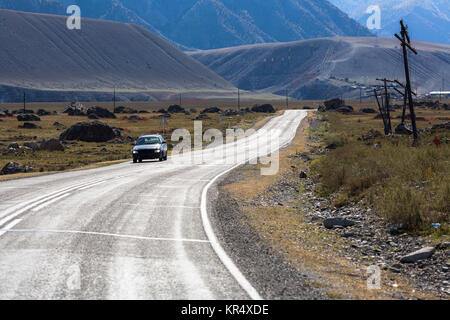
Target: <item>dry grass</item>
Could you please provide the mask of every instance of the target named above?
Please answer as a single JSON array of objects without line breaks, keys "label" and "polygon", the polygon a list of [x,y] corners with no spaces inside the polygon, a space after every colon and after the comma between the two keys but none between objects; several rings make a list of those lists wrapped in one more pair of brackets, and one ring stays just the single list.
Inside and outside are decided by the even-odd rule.
[{"label": "dry grass", "polygon": [[[274,249],[285,254],[286,258],[298,269],[312,272],[318,276],[311,286],[324,289],[330,299],[392,299],[399,295],[430,299],[436,298],[434,296],[419,292],[415,292],[410,284],[398,276],[387,272],[382,272],[382,290],[368,290],[366,282],[367,276],[366,269],[370,263],[356,264],[347,258],[346,251],[350,244],[347,240],[316,225],[306,222],[303,215],[291,206],[301,207],[301,203],[286,204],[282,207],[256,207],[251,204],[254,197],[264,192],[283,175],[285,177],[294,172],[296,177],[299,170],[307,166],[287,156],[307,151],[311,148],[306,141],[306,132],[308,132],[308,123],[306,119],[299,129],[296,137],[291,145],[280,153],[280,173],[276,176],[261,176],[257,166],[248,166],[239,171],[245,174],[245,179],[222,187],[224,191],[229,193],[240,205],[241,212],[252,229]],[[300,185],[298,178],[293,177],[296,181]],[[398,287],[393,287],[394,282]],[[310,119],[314,116],[309,114]]]},{"label": "dry grass", "polygon": [[[380,120],[375,121],[372,116],[352,116],[330,113],[323,116],[329,123],[329,128],[323,130],[322,134],[327,144],[335,143],[338,148],[329,152],[313,163],[312,169],[320,183],[318,190],[323,195],[337,194],[335,203],[337,207],[364,199],[390,222],[404,225],[409,231],[424,232],[432,232],[431,223],[442,223],[441,232],[447,230],[450,217],[449,203],[450,193],[450,144],[442,144],[438,150],[432,142],[436,135],[441,139],[449,139],[449,133],[444,131],[432,134],[422,133],[419,148],[411,147],[411,137],[382,137],[369,141],[357,140],[370,129],[380,129]],[[438,122],[437,118],[444,118],[450,114],[448,111],[419,110],[418,114],[429,119],[428,123],[419,122],[422,128]]]},{"label": "dry grass", "polygon": [[[34,168],[34,173],[21,174],[20,176],[31,176],[42,173],[64,171],[87,166],[98,163],[109,163],[129,159],[132,146],[130,143],[96,143],[78,142],[72,145],[68,145],[66,150],[50,152],[46,151],[23,151],[11,156],[6,151],[8,145],[14,141],[21,145],[25,142],[32,141],[38,142],[43,139],[58,138],[64,129],[78,122],[89,121],[86,117],[73,117],[63,114],[43,116],[39,122],[34,122],[42,128],[36,129],[19,129],[20,124],[15,117],[2,119],[0,123],[0,141],[6,145],[0,148],[0,169],[11,160]],[[129,115],[119,114],[117,119],[102,119],[101,121],[115,127],[123,128],[122,135],[129,136],[134,139],[145,134],[151,134],[162,133],[163,129],[160,123],[160,119],[152,119],[159,114],[149,113],[151,114],[139,114],[146,120],[130,121],[126,119]],[[223,117],[223,121],[219,123],[217,114],[209,114],[210,119],[203,121],[203,129],[216,128],[223,132],[230,127],[238,127],[247,129],[266,118],[268,114],[248,114],[244,116]],[[168,125],[166,129],[166,136],[169,143],[171,134],[176,128],[187,128],[192,134],[194,122],[191,120],[196,117],[196,113],[189,116],[182,114],[174,114],[168,121]],[[45,109],[62,111],[64,105],[53,104],[51,108]],[[33,111],[45,105],[33,104]],[[63,125],[62,129],[54,126],[55,121]],[[160,104],[161,107],[167,108],[167,105]],[[2,177],[2,179],[9,179],[12,177]],[[198,108],[198,112],[204,108]]]}]

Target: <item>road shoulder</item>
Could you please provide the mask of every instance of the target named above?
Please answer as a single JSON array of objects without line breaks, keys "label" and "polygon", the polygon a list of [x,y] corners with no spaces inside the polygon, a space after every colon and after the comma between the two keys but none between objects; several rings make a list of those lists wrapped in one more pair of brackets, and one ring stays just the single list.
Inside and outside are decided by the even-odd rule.
[{"label": "road shoulder", "polygon": [[357,258],[347,252],[351,247],[351,242],[337,233],[323,228],[322,221],[311,221],[302,209],[314,196],[298,175],[299,170],[308,172],[308,163],[300,157],[315,144],[308,137],[309,123],[313,123],[314,114],[310,113],[307,119],[303,121],[292,144],[280,152],[280,172],[275,176],[260,176],[258,166],[244,165],[221,178],[208,192],[211,220],[217,237],[226,251],[241,271],[264,299],[432,299],[437,297],[431,293],[417,289],[413,284],[402,276],[388,270],[383,270],[381,289],[369,289],[367,283],[369,262],[362,258]]}]

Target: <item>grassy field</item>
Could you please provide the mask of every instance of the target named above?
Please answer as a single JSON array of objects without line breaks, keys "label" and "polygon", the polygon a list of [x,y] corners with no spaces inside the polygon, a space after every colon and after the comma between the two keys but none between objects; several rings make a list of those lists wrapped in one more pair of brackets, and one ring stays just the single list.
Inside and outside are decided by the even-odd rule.
[{"label": "grassy field", "polygon": [[[27,109],[36,111],[40,108],[50,111],[55,111],[59,114],[47,116],[41,116],[41,121],[35,123],[41,128],[37,129],[25,129],[19,128],[20,122],[14,117],[2,118],[0,124],[0,148],[0,169],[11,160],[33,168],[35,172],[53,172],[78,168],[96,163],[102,164],[130,158],[132,143],[128,142],[118,143],[111,142],[103,143],[89,143],[79,141],[66,145],[66,151],[34,151],[20,150],[14,155],[8,154],[7,146],[15,141],[21,145],[26,142],[33,141],[38,142],[43,139],[58,138],[65,129],[78,122],[89,121],[86,117],[69,116],[61,113],[68,104],[62,103],[55,103],[49,104],[38,103],[27,105]],[[138,114],[143,120],[128,121],[129,114],[117,114],[117,119],[101,119],[101,121],[115,127],[123,128],[122,137],[130,137],[134,141],[140,136],[146,134],[163,134],[163,129],[160,123],[159,114],[152,112],[159,109],[168,107],[171,102],[157,103],[118,103],[117,106],[122,105],[151,112],[146,114]],[[165,129],[165,134],[170,147],[170,137],[173,130],[180,128],[187,128],[192,134],[194,122],[193,120],[205,107],[218,106],[224,110],[233,107],[225,102],[219,102],[212,104],[193,102],[182,106],[187,109],[194,108],[198,111],[190,115],[180,114],[175,114],[167,120],[168,124]],[[258,113],[251,113],[243,116],[224,117],[219,124],[219,114],[208,114],[210,119],[203,120],[203,129],[216,128],[224,132],[227,128],[236,127],[247,129],[269,115]],[[21,109],[18,104],[4,104],[1,106],[11,111]],[[97,105],[112,109],[109,103],[89,103],[84,106]],[[243,103],[242,107],[252,106],[258,102]],[[9,179],[13,176],[2,176],[2,179]]]},{"label": "grassy field", "polygon": [[[319,184],[318,191],[325,196],[334,196],[334,206],[338,207],[362,200],[377,210],[387,221],[397,224],[402,224],[406,230],[422,233],[435,233],[432,223],[440,223],[439,232],[448,235],[450,218],[450,146],[448,142],[450,135],[448,130],[421,133],[419,148],[412,147],[412,138],[408,136],[381,137],[365,140],[360,138],[371,130],[383,131],[382,120],[376,120],[373,115],[346,115],[330,112],[321,114],[324,125],[315,133],[322,138],[323,143],[322,147],[333,144],[338,147],[320,156],[313,162],[312,169]],[[417,125],[422,130],[435,124],[450,121],[450,112],[443,110],[433,110],[417,107],[417,116],[423,118]],[[393,112],[393,127],[400,123],[400,112]],[[433,142],[436,136],[443,142],[438,150]]]}]

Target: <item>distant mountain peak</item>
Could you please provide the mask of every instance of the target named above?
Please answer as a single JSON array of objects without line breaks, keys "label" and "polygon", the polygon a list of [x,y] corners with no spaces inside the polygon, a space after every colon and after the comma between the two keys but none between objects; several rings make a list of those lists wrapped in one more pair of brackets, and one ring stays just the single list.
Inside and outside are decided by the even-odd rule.
[{"label": "distant mountain peak", "polygon": [[0,0],[0,8],[45,13],[65,14],[65,7],[70,4],[76,4],[81,7],[83,17],[97,18],[137,24],[142,26],[188,48],[210,49],[240,45],[282,41],[283,42],[321,37],[344,36],[372,36],[369,31],[326,0],[170,0],[43,0]]},{"label": "distant mountain peak", "polygon": [[380,7],[381,11],[381,30],[373,30],[378,36],[392,38],[395,32],[399,32],[399,23],[400,19],[404,19],[409,26],[410,32],[414,40],[442,43],[450,44],[450,0],[401,0],[397,1],[389,0],[329,0],[335,5],[365,26],[369,14],[365,13],[369,6],[376,5]]}]

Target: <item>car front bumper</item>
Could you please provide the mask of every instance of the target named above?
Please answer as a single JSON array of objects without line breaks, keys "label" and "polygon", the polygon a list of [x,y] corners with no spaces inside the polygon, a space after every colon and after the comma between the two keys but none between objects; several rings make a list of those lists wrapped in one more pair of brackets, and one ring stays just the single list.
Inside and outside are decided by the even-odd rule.
[{"label": "car front bumper", "polygon": [[138,150],[135,152],[133,152],[133,158],[147,160],[153,159],[157,159],[161,157],[161,153],[159,150],[151,149],[147,149],[143,150]]}]

